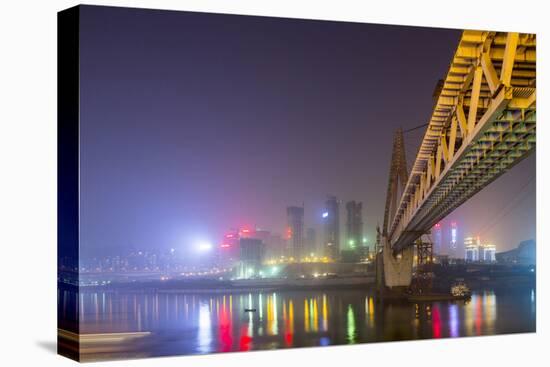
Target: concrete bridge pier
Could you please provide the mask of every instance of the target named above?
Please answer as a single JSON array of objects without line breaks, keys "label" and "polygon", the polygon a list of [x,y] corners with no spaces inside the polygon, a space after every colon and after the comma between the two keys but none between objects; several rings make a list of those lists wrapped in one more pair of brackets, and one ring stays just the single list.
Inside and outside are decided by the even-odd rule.
[{"label": "concrete bridge pier", "polygon": [[383,248],[382,252],[378,253],[376,259],[376,282],[377,294],[382,297],[401,297],[406,290],[411,286],[414,254],[414,246],[409,246],[401,251],[396,257],[394,255],[387,237],[382,237],[382,244]]}]

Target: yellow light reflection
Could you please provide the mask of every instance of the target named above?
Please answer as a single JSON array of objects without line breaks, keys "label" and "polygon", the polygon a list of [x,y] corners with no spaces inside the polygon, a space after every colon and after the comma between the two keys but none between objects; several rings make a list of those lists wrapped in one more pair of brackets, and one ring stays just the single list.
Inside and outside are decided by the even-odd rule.
[{"label": "yellow light reflection", "polygon": [[278,326],[277,307],[277,300],[276,293],[273,293],[272,303],[273,313],[273,318],[272,331],[274,335],[278,334]]},{"label": "yellow light reflection", "polygon": [[322,308],[323,326],[323,331],[327,331],[328,329],[328,313],[327,298],[325,294],[323,294],[323,304]]},{"label": "yellow light reflection", "polygon": [[374,299],[373,297],[369,297],[368,305],[369,311],[369,320],[371,323],[374,322]]},{"label": "yellow light reflection", "polygon": [[276,335],[278,332],[277,318],[276,301],[276,297],[274,293],[272,296],[267,296],[267,306],[266,304],[267,312],[267,331],[268,335]]},{"label": "yellow light reflection", "polygon": [[312,330],[315,332],[319,331],[318,330],[318,305],[316,297],[314,300],[313,298],[311,302],[312,308],[312,314],[311,312],[312,320],[311,324],[312,326]]},{"label": "yellow light reflection", "polygon": [[497,309],[496,306],[496,297],[494,292],[487,292],[483,294],[483,301],[484,319],[486,326],[489,330],[487,331],[493,332]]},{"label": "yellow light reflection", "polygon": [[289,303],[289,329],[290,333],[294,333],[294,309],[292,300],[290,300]]},{"label": "yellow light reflection", "polygon": [[305,332],[309,332],[310,330],[309,308],[309,304],[307,299],[304,299],[304,328]]}]

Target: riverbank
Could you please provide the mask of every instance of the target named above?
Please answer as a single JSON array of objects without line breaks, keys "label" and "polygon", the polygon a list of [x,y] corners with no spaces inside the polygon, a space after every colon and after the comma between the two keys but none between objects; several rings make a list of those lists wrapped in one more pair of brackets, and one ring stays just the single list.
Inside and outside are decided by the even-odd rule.
[{"label": "riverbank", "polygon": [[74,290],[78,289],[85,292],[128,290],[138,292],[147,292],[152,290],[162,292],[179,292],[184,291],[187,293],[206,293],[264,291],[287,290],[302,290],[311,289],[311,290],[369,288],[373,286],[375,281],[374,275],[368,275],[364,276],[344,277],[325,278],[327,277],[293,279],[285,278],[274,278],[230,280],[196,279],[198,280],[181,279],[159,280],[146,280],[129,282],[111,283],[103,285],[95,285],[76,287],[59,283],[60,288]]},{"label": "riverbank", "polygon": [[[158,278],[154,279],[142,277],[93,285],[77,286],[70,284],[59,282],[59,288],[80,291],[106,291],[129,290],[137,292],[153,290],[165,292],[177,292],[184,291],[188,293],[265,291],[282,290],[313,290],[336,289],[370,289],[374,287],[376,277],[372,271],[363,275],[339,275],[298,278],[290,277],[231,280],[227,279],[205,278],[194,279],[184,278]],[[498,287],[536,286],[536,275],[533,267],[520,266],[478,265],[463,265],[449,266],[433,265],[433,290],[439,292],[448,292],[452,284],[458,279],[463,280],[471,290]]]}]

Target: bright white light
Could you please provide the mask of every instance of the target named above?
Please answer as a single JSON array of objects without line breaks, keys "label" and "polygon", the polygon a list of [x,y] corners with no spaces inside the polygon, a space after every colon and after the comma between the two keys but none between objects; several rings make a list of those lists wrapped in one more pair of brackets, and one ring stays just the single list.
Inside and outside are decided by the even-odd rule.
[{"label": "bright white light", "polygon": [[211,244],[207,242],[201,242],[198,244],[198,248],[201,252],[205,252],[208,251],[212,249],[212,244]]},{"label": "bright white light", "polygon": [[322,215],[323,218],[327,218],[329,214],[328,212],[324,212]]}]

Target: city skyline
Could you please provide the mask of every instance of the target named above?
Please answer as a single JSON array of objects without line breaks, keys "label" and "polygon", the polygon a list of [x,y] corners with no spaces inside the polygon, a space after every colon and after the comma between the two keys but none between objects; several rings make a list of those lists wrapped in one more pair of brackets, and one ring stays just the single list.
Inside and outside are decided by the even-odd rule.
[{"label": "city skyline", "polygon": [[[257,225],[283,234],[286,226],[285,207],[302,204],[306,207],[305,226],[315,228],[321,239],[324,198],[331,193],[343,201],[362,201],[364,230],[372,243],[376,226],[382,221],[392,136],[396,128],[411,128],[423,123],[430,116],[433,100],[429,97],[444,74],[461,32],[457,30],[233,16],[192,13],[166,12],[161,17],[151,13],[138,24],[141,10],[91,8],[82,16],[81,73],[82,184],[81,251],[84,256],[129,247],[183,248],[188,243],[207,240],[215,244],[228,228]],[[535,194],[534,174],[535,160],[534,154],[477,195],[446,218],[491,238],[503,250],[511,249],[524,239],[534,238]],[[423,133],[421,129],[405,134],[408,164],[411,165]],[[396,56],[413,52],[413,38],[418,56],[409,64],[402,64]],[[385,86],[400,83],[399,109],[391,102],[396,100]],[[516,207],[503,207],[502,201],[522,191]],[[201,46],[215,39],[216,43],[207,49]],[[117,36],[104,42],[111,32]]]}]

